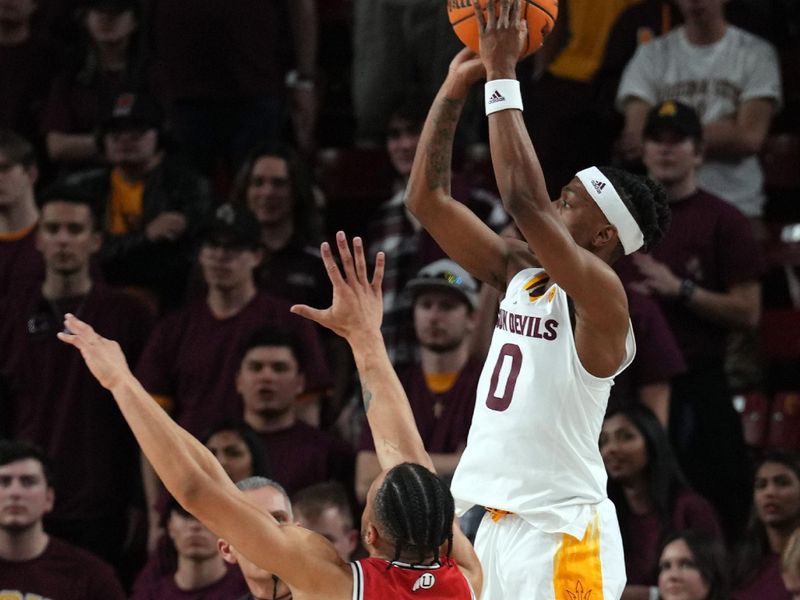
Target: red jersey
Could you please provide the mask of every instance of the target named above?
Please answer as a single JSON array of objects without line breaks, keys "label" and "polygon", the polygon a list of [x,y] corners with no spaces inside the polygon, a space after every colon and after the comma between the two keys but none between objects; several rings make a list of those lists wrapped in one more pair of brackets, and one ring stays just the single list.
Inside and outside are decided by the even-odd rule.
[{"label": "red jersey", "polygon": [[414,566],[398,562],[391,562],[377,558],[367,558],[351,563],[354,579],[353,600],[382,600],[389,598],[396,600],[424,599],[431,600],[475,600],[476,598],[469,582],[453,561],[442,557],[440,565],[422,566]]}]

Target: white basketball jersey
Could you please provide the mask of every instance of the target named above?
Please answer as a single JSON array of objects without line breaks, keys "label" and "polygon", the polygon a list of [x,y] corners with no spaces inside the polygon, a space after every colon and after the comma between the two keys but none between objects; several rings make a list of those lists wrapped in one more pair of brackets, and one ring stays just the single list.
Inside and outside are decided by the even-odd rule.
[{"label": "white basketball jersey", "polygon": [[[490,349],[478,386],[474,414],[466,448],[454,475],[451,487],[459,514],[476,504],[515,513],[547,533],[567,533],[581,538],[592,515],[591,506],[606,499],[606,474],[598,443],[613,377],[599,378],[588,373],[581,364],[576,351],[566,292],[549,280],[542,268],[530,268],[522,271],[513,278],[501,303]],[[635,354],[635,343],[629,323],[625,358],[617,373],[629,365]]]}]

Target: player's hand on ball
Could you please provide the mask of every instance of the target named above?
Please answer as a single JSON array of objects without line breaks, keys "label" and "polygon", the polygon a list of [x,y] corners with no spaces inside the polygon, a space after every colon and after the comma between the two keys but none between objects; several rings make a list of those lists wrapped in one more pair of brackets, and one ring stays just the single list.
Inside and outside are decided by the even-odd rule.
[{"label": "player's hand on ball", "polygon": [[346,235],[341,231],[336,234],[336,241],[344,273],[343,277],[333,257],[329,243],[323,243],[321,247],[322,258],[333,287],[333,301],[329,308],[322,310],[303,305],[295,305],[291,307],[292,312],[314,321],[338,334],[351,342],[360,335],[374,336],[379,331],[383,316],[381,287],[384,269],[385,258],[383,253],[378,253],[372,280],[368,277],[363,243],[360,237],[354,238],[352,255]]},{"label": "player's hand on ball", "polygon": [[486,69],[479,55],[465,47],[457,54],[451,62],[449,68],[449,76],[459,86],[459,90],[465,95],[473,84],[486,77]]},{"label": "player's hand on ball", "polygon": [[[518,59],[526,45],[528,34],[526,21],[520,19],[520,0],[488,0],[485,13],[479,8],[478,3],[474,3],[480,38],[480,55],[490,79],[497,76],[506,77],[513,77]],[[495,6],[498,1],[500,5],[499,15],[495,10]]]},{"label": "player's hand on ball", "polygon": [[57,333],[57,337],[62,341],[77,348],[81,353],[88,368],[101,385],[105,388],[110,390],[126,377],[131,374],[125,357],[118,343],[104,338],[95,332],[91,326],[68,313],[64,321],[65,331]]}]

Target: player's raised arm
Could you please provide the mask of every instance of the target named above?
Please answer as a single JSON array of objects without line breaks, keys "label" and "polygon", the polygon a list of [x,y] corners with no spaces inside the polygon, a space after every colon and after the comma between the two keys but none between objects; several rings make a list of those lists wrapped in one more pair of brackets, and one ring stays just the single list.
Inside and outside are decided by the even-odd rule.
[{"label": "player's raised arm", "polygon": [[111,392],[143,451],[168,490],[182,506],[218,535],[229,541],[256,565],[279,576],[294,590],[312,593],[322,590],[319,583],[325,581],[325,591],[333,591],[333,595],[324,597],[349,598],[352,592],[352,578],[349,568],[338,558],[332,545],[323,538],[296,526],[281,525],[270,515],[255,508],[236,487],[209,450],[172,420],[144,389],[131,373],[118,343],[100,336],[87,324],[68,313],[65,319],[65,332],[58,334],[59,339],[77,348],[81,353],[88,367],[100,384]]},{"label": "player's raised arm", "polygon": [[341,273],[333,258],[330,246],[326,243],[321,246],[322,258],[333,286],[333,301],[331,307],[321,310],[302,305],[292,307],[293,312],[315,321],[346,339],[351,346],[361,381],[366,415],[370,424],[381,469],[385,470],[404,462],[418,463],[433,471],[432,462],[424,447],[404,390],[390,362],[380,330],[382,319],[382,296],[381,287],[384,264],[384,254],[378,254],[372,280],[368,276],[362,240],[356,236],[351,253],[345,233],[339,232],[335,238],[344,273]]},{"label": "player's raised arm", "polygon": [[506,286],[509,257],[513,244],[497,235],[468,208],[450,196],[451,168],[454,135],[469,89],[474,82],[483,77],[484,69],[480,59],[468,49],[464,49],[452,61],[448,75],[433,103],[423,126],[406,192],[406,204],[409,209],[447,254],[478,279],[502,290]]}]

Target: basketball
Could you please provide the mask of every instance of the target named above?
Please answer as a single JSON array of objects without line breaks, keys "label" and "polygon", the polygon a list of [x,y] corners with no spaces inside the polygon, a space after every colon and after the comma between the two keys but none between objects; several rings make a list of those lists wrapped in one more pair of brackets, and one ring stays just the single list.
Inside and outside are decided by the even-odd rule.
[{"label": "basketball", "polygon": [[[520,19],[527,20],[528,36],[528,41],[519,57],[522,58],[536,52],[541,46],[545,38],[552,30],[558,14],[558,0],[520,0]],[[487,0],[448,0],[447,6],[449,19],[454,31],[463,44],[475,52],[479,52],[479,38],[478,25],[474,12],[473,3],[477,1],[482,10],[486,10]],[[496,0],[495,5],[498,15],[500,8],[500,0]]]}]

